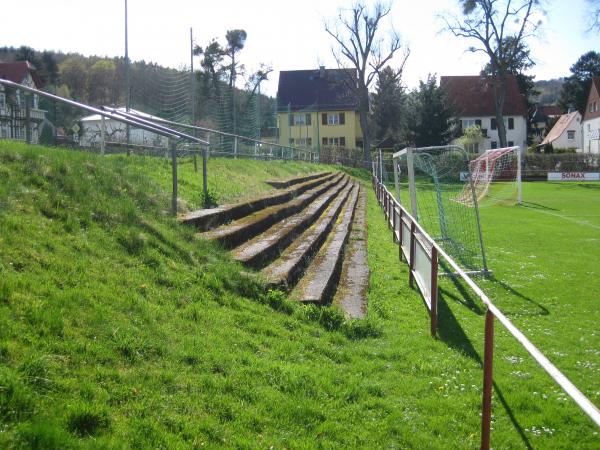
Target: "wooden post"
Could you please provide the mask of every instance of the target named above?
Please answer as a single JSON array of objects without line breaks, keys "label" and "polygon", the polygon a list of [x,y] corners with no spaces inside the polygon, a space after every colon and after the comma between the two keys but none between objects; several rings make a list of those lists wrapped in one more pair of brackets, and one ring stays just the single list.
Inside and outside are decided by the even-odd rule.
[{"label": "wooden post", "polygon": [[493,351],[494,329],[494,317],[489,308],[486,313],[485,324],[484,360],[484,371],[482,409],[481,438],[481,450],[489,450],[490,446],[492,403],[493,373]]},{"label": "wooden post", "polygon": [[395,243],[397,239],[396,232],[397,224],[397,220],[396,207],[395,203],[392,203],[392,216],[393,236],[393,242]]},{"label": "wooden post", "polygon": [[437,333],[437,321],[438,317],[437,313],[438,289],[438,282],[437,278],[438,272],[438,252],[437,248],[433,245],[431,252],[431,281],[430,279],[431,287],[431,333],[432,337],[435,337]]},{"label": "wooden post", "polygon": [[171,151],[172,173],[172,206],[171,204],[172,213],[175,217],[177,214],[177,203],[178,191],[177,168],[177,159],[176,148],[177,146],[175,141],[171,139],[170,143]]}]

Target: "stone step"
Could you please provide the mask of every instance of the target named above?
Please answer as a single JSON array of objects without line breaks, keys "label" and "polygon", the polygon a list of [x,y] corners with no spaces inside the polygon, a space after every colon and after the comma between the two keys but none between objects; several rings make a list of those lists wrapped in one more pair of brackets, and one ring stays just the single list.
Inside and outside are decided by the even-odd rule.
[{"label": "stone step", "polygon": [[233,252],[234,259],[256,269],[263,267],[275,258],[287,247],[305,230],[313,224],[321,215],[332,201],[339,195],[347,196],[352,185],[346,177],[342,182],[336,185],[314,200],[305,208],[299,212],[275,224],[267,230],[236,248]]},{"label": "stone step", "polygon": [[[339,215],[347,201],[351,191],[347,187],[341,196],[340,194],[328,207],[315,224],[301,234],[280,256],[280,257],[263,269],[262,273],[271,285],[281,288],[288,289],[294,286],[314,255],[319,249],[327,237],[337,220]],[[351,189],[357,189],[357,185],[352,183]]]},{"label": "stone step", "polygon": [[332,304],[341,309],[348,318],[362,318],[366,316],[367,310],[366,300],[369,281],[369,272],[367,256],[366,198],[365,190],[361,189],[349,239],[345,251],[341,273],[336,292]]},{"label": "stone step", "polygon": [[337,174],[333,179],[305,192],[299,196],[285,203],[268,207],[254,213],[213,230],[198,234],[198,236],[205,239],[218,241],[227,248],[233,248],[247,241],[263,232],[276,223],[302,210],[316,198],[328,190],[345,180],[346,176],[342,174]]},{"label": "stone step", "polygon": [[264,182],[268,184],[275,188],[280,189],[287,188],[293,185],[306,182],[315,179],[323,177],[331,173],[332,172],[323,172],[304,176],[286,180],[268,180]]},{"label": "stone step", "polygon": [[328,172],[319,174],[321,176],[294,185],[286,190],[249,200],[241,203],[229,205],[223,205],[216,208],[197,210],[180,217],[180,222],[196,227],[201,231],[205,231],[213,229],[219,226],[244,217],[266,208],[287,202],[307,191],[329,181],[340,174]]},{"label": "stone step", "polygon": [[306,303],[326,304],[333,297],[342,266],[344,247],[348,239],[358,198],[359,189],[355,189],[336,222],[335,226],[309,266],[290,296],[291,299]]}]

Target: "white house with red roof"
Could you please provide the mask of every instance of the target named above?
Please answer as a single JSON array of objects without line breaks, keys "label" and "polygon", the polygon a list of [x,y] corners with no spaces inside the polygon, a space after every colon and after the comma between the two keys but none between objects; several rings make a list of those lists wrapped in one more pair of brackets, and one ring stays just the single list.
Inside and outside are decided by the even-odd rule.
[{"label": "white house with red roof", "polygon": [[[45,119],[45,111],[39,109],[37,94],[27,95],[20,90],[12,90],[0,84],[0,139],[26,140],[27,135],[26,126],[26,102],[29,98],[29,112],[31,127],[31,143],[37,143],[39,138],[39,126]],[[43,85],[34,66],[26,60],[8,63],[0,63],[0,78],[38,89]]]},{"label": "white house with red roof", "polygon": [[578,152],[582,152],[583,146],[582,123],[582,116],[577,110],[570,113],[561,115],[553,127],[539,145],[539,146],[543,147],[551,145],[553,149],[564,148],[562,149],[573,148]]},{"label": "white house with red roof", "polygon": [[[473,76],[441,76],[440,81],[440,87],[445,90],[448,100],[457,113],[463,130],[477,124],[482,130],[484,137],[482,142],[469,144],[466,150],[472,152],[482,152],[487,149],[494,149],[500,146],[494,102],[493,87],[482,76],[477,75]],[[523,152],[527,147],[527,107],[524,99],[520,92],[516,78],[508,75],[507,82],[507,88],[504,107],[502,112],[505,125],[507,142],[507,146],[520,146]]]},{"label": "white house with red roof", "polygon": [[583,152],[588,153],[600,153],[600,77],[594,77],[591,86],[583,119]]}]

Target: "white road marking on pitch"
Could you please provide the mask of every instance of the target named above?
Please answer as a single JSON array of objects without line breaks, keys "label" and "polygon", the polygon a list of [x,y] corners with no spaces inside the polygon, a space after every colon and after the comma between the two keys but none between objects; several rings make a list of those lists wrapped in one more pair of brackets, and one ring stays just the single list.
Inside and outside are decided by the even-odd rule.
[{"label": "white road marking on pitch", "polygon": [[579,220],[572,217],[566,216],[548,211],[534,208],[529,208],[532,210],[542,213],[557,217],[573,222],[577,224],[591,227],[595,229],[600,229],[600,226],[595,224],[590,223],[586,221]]}]

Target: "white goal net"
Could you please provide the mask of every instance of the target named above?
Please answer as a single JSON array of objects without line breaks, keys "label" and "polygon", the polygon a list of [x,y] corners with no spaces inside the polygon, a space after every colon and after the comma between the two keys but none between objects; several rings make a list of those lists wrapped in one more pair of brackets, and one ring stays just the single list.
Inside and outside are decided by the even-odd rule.
[{"label": "white goal net", "polygon": [[[455,200],[468,205],[472,205],[475,198],[481,207],[491,204],[509,204],[522,203],[520,150],[519,146],[487,150],[477,157],[469,162],[469,170],[472,182],[472,187],[466,184],[462,192]],[[467,176],[466,172],[463,177]]]}]

